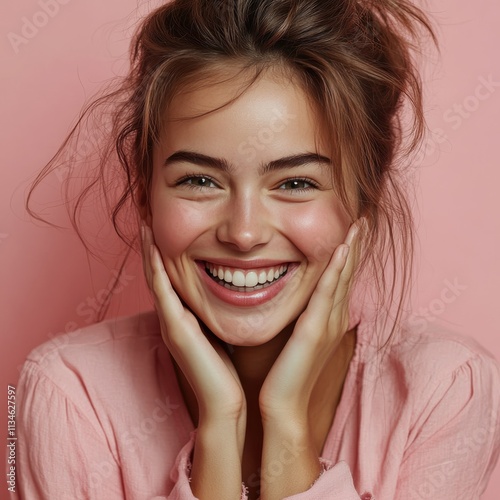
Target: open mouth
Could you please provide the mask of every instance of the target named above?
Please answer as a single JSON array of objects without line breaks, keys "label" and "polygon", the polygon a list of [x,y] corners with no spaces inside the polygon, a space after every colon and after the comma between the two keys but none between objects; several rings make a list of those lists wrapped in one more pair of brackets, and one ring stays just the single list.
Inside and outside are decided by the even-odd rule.
[{"label": "open mouth", "polygon": [[274,284],[283,278],[287,273],[289,264],[285,264],[266,268],[251,270],[244,270],[227,267],[205,262],[205,271],[209,277],[219,285],[231,290],[241,292],[251,292],[266,288]]}]

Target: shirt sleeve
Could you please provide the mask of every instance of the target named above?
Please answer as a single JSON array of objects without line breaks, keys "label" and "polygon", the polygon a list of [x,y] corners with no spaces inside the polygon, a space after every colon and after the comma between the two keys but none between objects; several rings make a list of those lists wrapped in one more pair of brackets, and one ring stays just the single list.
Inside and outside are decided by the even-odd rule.
[{"label": "shirt sleeve", "polygon": [[27,361],[23,368],[18,385],[17,443],[19,448],[17,482],[18,500],[47,500],[57,498],[63,500],[92,500],[100,498],[116,499],[125,497],[122,485],[119,466],[108,445],[106,437],[101,429],[93,424],[89,419],[44,373],[37,364]]},{"label": "shirt sleeve", "polygon": [[[196,438],[196,431],[193,431],[189,442],[183,447],[178,456],[175,464],[171,472],[171,478],[175,485],[168,499],[169,500],[186,500],[191,499],[196,500],[192,492],[190,485],[191,461],[192,453],[194,449]],[[247,489],[243,483],[240,500],[247,500]],[[160,497],[152,500],[163,500],[164,497]]]},{"label": "shirt sleeve", "polygon": [[[114,454],[106,436],[98,421],[83,411],[34,363],[28,361],[24,366],[17,388],[17,438],[18,447],[16,479],[16,492],[11,494],[11,500],[119,500],[138,497],[129,495],[124,489],[119,459]],[[180,451],[170,475],[177,478],[173,489],[168,495],[140,496],[141,500],[195,500],[189,485],[188,463],[194,437]]]},{"label": "shirt sleeve", "polygon": [[[438,381],[432,389],[424,388],[414,402],[415,419],[405,447],[405,452],[396,479],[396,491],[392,500],[424,499],[455,500],[479,500],[497,463],[500,451],[500,371],[498,363],[490,357],[476,355],[451,373],[448,377]],[[334,498],[338,500],[368,500],[378,498],[373,493],[367,492],[359,495],[354,487],[352,474],[347,462],[339,462],[321,475],[311,488],[305,492],[291,496],[287,500],[314,500],[320,498]]]},{"label": "shirt sleeve", "polygon": [[[98,420],[83,410],[49,378],[37,364],[27,361],[24,366],[17,388],[17,425],[18,446],[16,484],[16,492],[11,494],[10,500],[103,500],[138,499],[137,495],[126,493],[124,485],[121,466]],[[141,495],[139,500],[196,500],[190,488],[190,459],[196,435],[193,431],[190,439],[179,453],[169,475],[174,486],[168,495]],[[242,500],[247,498],[245,488],[242,486]]]},{"label": "shirt sleeve", "polygon": [[305,492],[288,497],[283,500],[313,500],[320,499],[351,500],[375,500],[371,493],[366,492],[361,495],[358,494],[354,486],[350,469],[347,463],[343,461],[338,462],[333,468],[327,461],[323,461],[323,465],[326,466],[326,470],[322,473],[315,483]]},{"label": "shirt sleeve", "polygon": [[441,500],[478,500],[486,488],[489,479],[497,462],[500,450],[500,371],[498,363],[490,357],[477,355],[463,364],[436,386],[429,404],[424,404],[410,435],[398,477],[396,499],[437,498]]}]

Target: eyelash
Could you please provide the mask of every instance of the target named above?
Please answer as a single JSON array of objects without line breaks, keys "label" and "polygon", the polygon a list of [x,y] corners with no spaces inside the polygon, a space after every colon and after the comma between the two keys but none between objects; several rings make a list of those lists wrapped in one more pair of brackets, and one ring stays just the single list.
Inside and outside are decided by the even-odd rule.
[{"label": "eyelash", "polygon": [[217,184],[213,178],[207,175],[197,174],[187,174],[176,182],[174,186],[178,186],[183,185],[191,189],[199,190],[203,190],[205,186],[198,186],[191,184],[190,185],[187,181],[194,179],[205,179],[210,182],[214,184]]},{"label": "eyelash", "polygon": [[310,179],[305,177],[294,177],[296,178],[292,178],[288,179],[280,184],[280,187],[285,184],[287,184],[291,182],[302,182],[310,185],[310,187],[305,188],[301,188],[286,190],[291,192],[292,193],[301,193],[308,192],[312,190],[318,189],[319,185],[317,183]]},{"label": "eyelash", "polygon": [[[281,183],[278,189],[292,193],[302,193],[307,192],[314,189],[318,189],[319,185],[314,181],[308,178],[304,177],[296,177],[287,179]],[[175,185],[176,186],[184,185],[190,189],[203,190],[206,186],[197,186],[187,182],[196,179],[204,179],[212,183],[217,185],[217,182],[211,177],[207,175],[197,174],[188,174],[183,177],[176,182]],[[302,182],[310,185],[310,187],[293,189],[281,189],[281,185],[282,186],[291,182]]]}]

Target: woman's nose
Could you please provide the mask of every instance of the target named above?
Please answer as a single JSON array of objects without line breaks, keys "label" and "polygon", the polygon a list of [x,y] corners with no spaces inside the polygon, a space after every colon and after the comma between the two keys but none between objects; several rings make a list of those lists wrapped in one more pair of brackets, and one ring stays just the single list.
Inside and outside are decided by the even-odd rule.
[{"label": "woman's nose", "polygon": [[227,204],[222,208],[222,212],[216,232],[218,240],[224,244],[229,245],[242,252],[248,252],[259,246],[263,245],[269,242],[272,236],[272,226],[269,211],[264,207],[262,202],[257,195],[248,194],[235,197]]}]

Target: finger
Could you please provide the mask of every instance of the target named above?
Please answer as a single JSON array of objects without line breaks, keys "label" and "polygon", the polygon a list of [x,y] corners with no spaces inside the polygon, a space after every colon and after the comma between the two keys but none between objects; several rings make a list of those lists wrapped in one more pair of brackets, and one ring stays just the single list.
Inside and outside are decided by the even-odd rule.
[{"label": "finger", "polygon": [[197,356],[198,348],[205,349],[209,341],[202,333],[198,322],[194,315],[184,307],[180,298],[172,285],[163,263],[159,249],[151,243],[145,259],[149,261],[151,274],[150,283],[156,310],[160,320],[163,325],[162,335],[167,346],[178,362],[182,363],[179,354],[184,359]]},{"label": "finger", "polygon": [[337,287],[336,286],[334,301],[334,308],[346,300],[349,294],[354,278],[356,269],[359,263],[360,251],[360,240],[367,226],[365,217],[364,217],[357,220],[355,224],[353,224],[346,238],[345,243],[349,245],[350,251],[345,265],[340,275]]},{"label": "finger", "polygon": [[142,222],[141,229],[142,253],[142,257],[143,269],[147,284],[149,289],[151,290],[152,271],[150,255],[151,257],[150,246],[154,243],[151,229]]},{"label": "finger", "polygon": [[184,308],[179,297],[173,288],[165,268],[159,250],[153,242],[149,247],[149,251],[146,251],[146,261],[149,261],[151,289],[157,306],[163,314],[163,317],[167,319],[184,312]]},{"label": "finger", "polygon": [[337,321],[334,328],[330,328],[331,324],[332,309],[339,281],[348,260],[354,241],[353,237],[357,228],[352,224],[345,241],[335,249],[329,263],[320,278],[310,299],[306,309],[300,316],[294,329],[293,340],[286,344],[280,356],[284,355],[294,360],[294,368],[308,364],[306,369],[295,370],[295,374],[304,373],[309,373],[309,381],[316,380],[315,372],[323,366],[322,358],[329,356],[332,348],[337,344],[331,340],[340,340],[345,332],[339,330],[339,326],[343,324],[343,321]]},{"label": "finger", "polygon": [[[315,331],[319,334],[325,327],[329,319],[336,290],[342,270],[346,263],[348,255],[350,251],[348,245],[342,244],[335,249],[328,265],[319,280],[304,312],[300,317],[300,321],[307,331],[311,332]],[[303,324],[307,321],[307,326]]]},{"label": "finger", "polygon": [[342,244],[337,247],[320,279],[317,284],[315,291],[312,298],[316,299],[317,298],[323,301],[323,299],[330,300],[334,297],[335,293],[342,271],[346,264],[351,250],[348,244]]},{"label": "finger", "polygon": [[366,219],[362,218],[355,223],[349,232],[345,240],[350,246],[350,251],[345,265],[341,273],[332,304],[327,330],[330,332],[340,332],[345,333],[349,325],[349,302],[350,292],[359,260],[361,238],[367,228]]},{"label": "finger", "polygon": [[[210,402],[218,399],[223,392],[228,390],[228,357],[224,355],[222,347],[212,344],[208,338],[203,333],[197,319],[182,303],[181,299],[173,287],[166,271],[159,250],[153,243],[150,247],[151,281],[151,287],[157,313],[162,325],[162,335],[164,342],[194,391],[200,406],[200,411],[208,406]],[[233,382],[239,380],[234,368],[229,372]]]},{"label": "finger", "polygon": [[183,304],[181,299],[173,287],[167,272],[166,272],[160,252],[156,245],[152,244],[150,247],[149,257],[151,270],[151,289],[155,303],[156,309],[165,326],[165,340],[170,348],[176,347],[182,350],[189,346],[189,352],[186,354],[197,354],[198,348],[205,349],[209,344],[207,337],[202,333],[201,328],[194,314],[189,311]]},{"label": "finger", "polygon": [[357,260],[357,238],[363,224],[363,220],[357,220],[350,228],[343,244],[339,245],[335,251],[327,267],[322,275],[308,304],[307,312],[315,323],[322,322],[315,327],[319,331],[324,330],[327,324],[326,330],[332,331],[337,329],[331,327],[333,319],[336,326],[344,325],[348,316],[348,307],[347,294]]},{"label": "finger", "polygon": [[352,224],[345,239],[344,243],[338,246],[334,252],[328,265],[319,281],[304,313],[305,317],[315,322],[319,330],[321,330],[321,325],[317,325],[318,320],[323,324],[330,323],[332,314],[336,315],[341,319],[342,309],[338,308],[340,306],[347,310],[347,301],[345,300],[351,281],[357,261],[358,246],[357,243],[357,236],[364,227],[364,217]]},{"label": "finger", "polygon": [[339,245],[334,252],[327,267],[323,273],[317,285],[316,290],[319,296],[328,300],[323,305],[331,307],[331,302],[337,294],[338,288],[340,284],[344,285],[348,282],[357,261],[358,247],[357,243],[358,239],[358,233],[361,232],[364,226],[364,218],[361,218],[351,225],[345,239],[343,244]]}]

